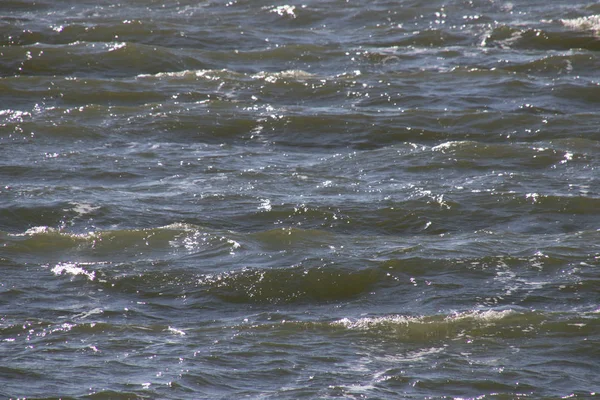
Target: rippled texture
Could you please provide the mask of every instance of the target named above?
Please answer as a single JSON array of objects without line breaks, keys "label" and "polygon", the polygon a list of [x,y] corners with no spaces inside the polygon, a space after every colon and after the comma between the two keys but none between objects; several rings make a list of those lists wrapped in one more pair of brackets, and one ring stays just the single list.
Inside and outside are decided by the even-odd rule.
[{"label": "rippled texture", "polygon": [[590,398],[600,393],[600,174],[600,57],[600,6],[589,2],[533,1],[307,1],[299,4],[250,1],[129,0],[124,2],[3,0],[0,5],[0,355],[0,397],[54,399],[203,399]]}]

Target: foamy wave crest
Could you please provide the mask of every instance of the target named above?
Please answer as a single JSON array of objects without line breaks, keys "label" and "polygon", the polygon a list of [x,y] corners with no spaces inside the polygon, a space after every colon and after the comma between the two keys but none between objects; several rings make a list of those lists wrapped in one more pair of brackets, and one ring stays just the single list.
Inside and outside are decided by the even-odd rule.
[{"label": "foamy wave crest", "polygon": [[82,275],[86,277],[91,281],[95,281],[95,271],[88,271],[83,268],[77,263],[59,263],[51,270],[56,276],[60,275],[67,274],[75,276]]},{"label": "foamy wave crest", "polygon": [[572,29],[581,30],[592,30],[596,32],[596,33],[600,32],[600,15],[592,15],[590,16],[582,17],[570,19],[561,19],[560,22],[565,26]]},{"label": "foamy wave crest", "polygon": [[316,76],[308,72],[301,70],[293,69],[291,70],[286,70],[278,72],[268,72],[262,71],[252,76],[253,79],[261,79],[267,81],[265,82],[274,83],[281,79],[295,79],[297,80],[313,78]]},{"label": "foamy wave crest", "polygon": [[237,75],[237,73],[227,69],[222,69],[218,70],[212,69],[201,69],[197,70],[186,70],[170,72],[161,72],[154,74],[141,74],[137,75],[137,78],[205,78],[211,80],[216,80],[220,79],[224,76],[233,75]]},{"label": "foamy wave crest", "polygon": [[[199,252],[207,252],[211,255],[228,254],[233,254],[242,248],[237,236],[230,232],[224,232],[205,229],[201,227],[183,223],[174,223],[169,225],[151,228],[116,230],[103,230],[75,233],[46,226],[35,226],[21,233],[7,234],[9,241],[5,246],[10,249],[21,253],[25,252],[29,255],[36,254],[47,256],[48,252],[69,251],[75,250],[84,257],[87,252],[92,251],[97,255],[103,254],[110,255],[125,249],[134,249],[141,254],[161,253],[166,250],[183,251],[188,253]],[[93,211],[93,208],[84,207],[75,210],[82,213]]]},{"label": "foamy wave crest", "polygon": [[501,324],[508,317],[516,313],[511,310],[489,310],[485,311],[470,311],[457,313],[449,315],[417,316],[408,316],[396,315],[377,317],[366,317],[353,320],[346,318],[332,322],[331,327],[342,327],[349,330],[363,331],[368,333],[389,335],[415,341],[445,338],[485,335],[488,329],[492,328],[497,324]]},{"label": "foamy wave crest", "polygon": [[406,316],[398,315],[378,317],[368,317],[352,320],[346,318],[333,322],[334,325],[340,325],[350,329],[357,329],[359,330],[370,329],[374,327],[381,327],[397,325],[424,324],[433,324],[446,323],[450,324],[456,322],[466,321],[483,322],[491,322],[502,319],[515,312],[511,310],[503,310],[499,311],[493,310],[485,311],[472,311],[462,312],[445,316],[441,315],[435,316]]}]

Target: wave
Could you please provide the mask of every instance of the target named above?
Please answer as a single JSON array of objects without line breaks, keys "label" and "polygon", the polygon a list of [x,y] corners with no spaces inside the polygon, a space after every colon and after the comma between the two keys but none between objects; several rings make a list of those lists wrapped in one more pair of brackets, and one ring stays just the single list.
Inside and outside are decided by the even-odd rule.
[{"label": "wave", "polygon": [[597,312],[569,313],[533,311],[515,308],[513,309],[492,309],[463,311],[447,314],[421,315],[408,315],[396,314],[355,318],[342,318],[328,322],[320,321],[282,321],[274,323],[243,324],[238,326],[239,329],[257,331],[278,329],[287,332],[302,332],[308,330],[321,330],[337,336],[348,334],[364,336],[381,340],[409,343],[421,343],[444,342],[448,340],[468,340],[486,338],[502,340],[536,338],[542,335],[552,335],[566,338],[586,332],[593,332],[600,327],[600,321],[597,317]]},{"label": "wave", "polygon": [[470,45],[472,38],[468,35],[443,29],[430,28],[416,31],[411,33],[401,32],[396,39],[390,41],[388,38],[380,38],[374,42],[367,42],[367,45],[380,47],[390,47],[394,46],[403,47],[443,48],[455,46],[461,46]]},{"label": "wave", "polygon": [[558,214],[573,215],[594,215],[600,213],[600,197],[594,197],[578,195],[565,196],[555,195],[549,195],[532,192],[514,199],[514,203],[521,205],[532,205],[531,210],[534,213],[546,213],[550,212]]},{"label": "wave", "polygon": [[550,50],[560,50],[581,49],[585,50],[596,51],[600,49],[600,45],[597,39],[597,33],[593,27],[594,17],[569,20],[569,19],[559,21],[564,25],[571,28],[577,27],[578,30],[569,31],[559,30],[555,30],[550,27],[534,28],[528,27],[524,28],[516,26],[506,25],[500,25],[494,28],[492,32],[485,38],[483,44],[488,47],[495,47],[517,49]]},{"label": "wave", "polygon": [[206,67],[203,63],[192,57],[164,47],[156,47],[137,43],[115,42],[85,42],[77,41],[72,43],[55,45],[36,43],[25,46],[10,46],[5,51],[6,61],[0,64],[0,76],[20,75],[73,76],[79,77],[100,76],[115,78],[120,77],[130,77],[142,74],[153,74],[167,70],[181,70],[190,66],[200,69]]},{"label": "wave", "polygon": [[[328,244],[335,240],[335,235],[325,230],[313,229],[285,228],[277,229],[258,232],[250,234],[250,238],[254,239],[260,244],[262,248],[267,249],[272,251],[293,249],[328,248]],[[326,214],[325,219],[334,214]],[[287,212],[281,212],[282,217]]]},{"label": "wave", "polygon": [[578,17],[579,18],[561,19],[560,21],[563,25],[567,27],[575,30],[592,31],[596,33],[600,32],[600,15],[588,15],[590,16]]},{"label": "wave", "polygon": [[[388,295],[397,304],[414,304],[416,293],[423,296],[421,307],[444,307],[447,296],[453,296],[455,304],[476,302],[481,305],[530,305],[570,298],[574,293],[581,297],[598,289],[598,283],[590,273],[594,262],[591,256],[573,256],[574,251],[584,252],[580,245],[582,239],[594,244],[599,232],[580,232],[575,235],[546,235],[537,241],[535,255],[528,244],[529,236],[516,235],[511,237],[489,233],[476,233],[458,240],[459,246],[433,239],[428,241],[413,239],[409,241],[399,239],[334,236],[316,231],[296,231],[291,239],[285,232],[278,239],[279,231],[236,237],[241,243],[229,239],[213,237],[214,245],[201,241],[208,236],[190,234],[170,240],[166,232],[160,233],[170,242],[161,248],[150,230],[143,233],[125,233],[103,236],[118,241],[101,252],[91,249],[83,251],[80,246],[66,252],[71,260],[51,262],[54,257],[48,250],[43,250],[38,263],[60,282],[86,286],[100,286],[104,291],[125,294],[154,302],[186,296],[193,307],[204,307],[215,303],[254,304],[321,304],[344,301],[368,301],[370,295],[384,302]],[[33,260],[32,250],[20,254],[8,245],[6,255],[18,259]],[[381,249],[368,256],[355,254],[352,246],[373,246]],[[469,287],[486,284],[487,294],[474,296]],[[515,255],[496,255],[501,247],[511,247]],[[154,241],[150,251],[139,242]],[[257,267],[240,267],[240,263],[250,265],[256,263]],[[274,256],[265,259],[265,250]],[[190,246],[193,251],[177,247]],[[460,281],[455,280],[456,273],[461,275]],[[291,267],[281,266],[295,262]]]},{"label": "wave", "polygon": [[204,276],[199,280],[199,284],[207,287],[207,292],[229,302],[240,303],[272,303],[270,304],[314,301],[318,302],[327,301],[339,301],[353,298],[368,291],[370,287],[378,281],[379,271],[372,269],[350,270],[330,265],[310,268],[297,267],[293,268],[257,269],[250,268],[239,271]]},{"label": "wave", "polygon": [[[465,140],[460,141],[448,141],[437,145],[431,148],[432,151],[456,157],[456,167],[493,169],[494,168],[526,168],[530,169],[554,167],[571,162],[589,162],[589,157],[583,152],[573,152],[554,145],[550,147],[537,147],[529,143],[489,143]],[[437,157],[434,157],[433,163],[435,163]]]},{"label": "wave", "polygon": [[[0,239],[4,244],[5,251],[15,257],[36,257],[47,258],[51,255],[56,255],[73,252],[102,261],[108,258],[111,262],[115,262],[122,258],[128,260],[130,252],[135,252],[137,258],[152,255],[161,255],[167,258],[178,257],[182,255],[197,254],[201,253],[208,257],[218,257],[224,255],[229,255],[241,246],[238,242],[228,237],[226,232],[216,231],[186,224],[172,224],[164,227],[135,229],[95,231],[80,233],[73,233],[66,230],[44,226],[33,227],[22,233],[12,233],[0,232]],[[95,212],[93,207],[83,209],[81,205],[75,205],[73,213],[90,212]],[[70,271],[62,264],[57,264],[58,271]],[[74,268],[78,268],[77,264],[67,264]],[[113,258],[114,254],[121,254],[121,257]]]},{"label": "wave", "polygon": [[503,336],[498,333],[500,326],[511,326],[515,321],[528,320],[529,324],[538,323],[545,318],[540,315],[530,314],[523,318],[524,314],[520,314],[511,310],[496,311],[491,309],[486,311],[475,311],[461,312],[450,315],[440,315],[415,317],[399,315],[353,319],[345,318],[331,323],[332,328],[338,326],[347,330],[364,332],[373,335],[388,337],[393,336],[403,340],[423,342],[451,338],[481,336],[491,335],[496,336]]}]

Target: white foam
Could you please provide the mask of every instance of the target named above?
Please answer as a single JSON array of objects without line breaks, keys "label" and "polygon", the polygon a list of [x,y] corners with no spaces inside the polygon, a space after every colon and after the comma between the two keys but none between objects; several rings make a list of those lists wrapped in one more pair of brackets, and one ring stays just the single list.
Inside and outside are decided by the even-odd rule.
[{"label": "white foam", "polygon": [[5,117],[7,121],[14,122],[14,121],[19,122],[23,122],[24,118],[31,117],[31,113],[30,112],[8,109],[4,109],[6,110],[0,110],[0,116],[4,116]]},{"label": "white foam", "polygon": [[347,318],[332,322],[332,325],[339,325],[348,329],[361,330],[367,330],[373,327],[389,324],[402,325],[408,325],[411,323],[423,323],[423,317],[413,317],[397,315],[392,316],[376,317],[367,317],[354,320]]},{"label": "white foam", "polygon": [[15,236],[30,236],[49,233],[52,233],[59,232],[55,229],[47,226],[36,226],[26,230],[23,234],[15,234]]},{"label": "white foam", "polygon": [[293,18],[297,17],[295,13],[297,7],[288,5],[283,5],[281,6],[273,6],[263,7],[263,9],[268,9],[270,13],[275,13],[281,16],[288,16]]},{"label": "white foam", "polygon": [[270,83],[274,83],[281,79],[289,78],[298,79],[302,79],[311,78],[315,77],[315,75],[305,71],[296,69],[292,69],[290,70],[285,70],[278,72],[268,72],[262,71],[258,73],[251,76],[252,79],[261,79],[266,81]]},{"label": "white foam", "polygon": [[452,148],[459,147],[466,144],[473,143],[472,141],[448,141],[435,146],[430,149],[433,151],[439,151],[444,152],[444,151]]},{"label": "white foam", "polygon": [[84,319],[92,315],[104,314],[104,310],[100,308],[95,308],[93,309],[76,315],[72,318],[83,319]]},{"label": "white foam", "polygon": [[560,22],[565,26],[571,29],[580,30],[594,30],[597,34],[600,30],[600,15],[593,15],[589,16],[570,19],[561,19]]},{"label": "white foam", "polygon": [[87,271],[75,263],[59,263],[51,270],[56,276],[61,275],[64,273],[74,275],[72,276],[82,275],[86,277],[92,282],[95,278],[95,271],[90,271],[92,272]]},{"label": "white foam", "polygon": [[101,206],[94,206],[90,204],[84,203],[74,203],[73,206],[72,210],[81,216],[92,213],[93,212],[101,208],[99,207]]},{"label": "white foam", "polygon": [[173,327],[169,326],[168,329],[168,331],[174,334],[182,336],[184,336],[187,334],[184,331],[177,329]]},{"label": "white foam", "polygon": [[108,47],[108,51],[110,52],[118,50],[122,48],[124,48],[128,45],[124,42],[120,42],[118,43],[107,43],[106,46]]},{"label": "white foam", "polygon": [[267,211],[271,211],[272,209],[271,201],[268,199],[260,199],[261,201],[261,203],[258,208],[260,210]]},{"label": "white foam", "polygon": [[442,321],[449,323],[471,320],[481,322],[493,322],[504,318],[513,313],[513,310],[488,310],[484,311],[475,310],[460,312],[449,315],[442,319],[437,316],[409,316],[395,315],[379,317],[367,317],[354,320],[346,318],[330,323],[335,326],[342,326],[348,329],[361,330],[368,330],[374,327],[380,327],[388,325],[402,325],[438,323]]},{"label": "white foam", "polygon": [[514,313],[514,311],[508,309],[499,311],[497,310],[491,310],[479,311],[475,310],[464,312],[454,314],[447,317],[446,320],[451,321],[459,321],[471,319],[475,321],[486,322],[492,322],[500,320]]},{"label": "white foam", "polygon": [[218,80],[222,78],[218,75],[225,73],[231,74],[234,73],[226,69],[217,70],[211,69],[202,69],[198,70],[186,70],[170,72],[161,72],[154,74],[141,74],[137,75],[137,78],[147,78],[151,77],[160,78],[175,78],[198,77],[202,77],[211,80]]}]

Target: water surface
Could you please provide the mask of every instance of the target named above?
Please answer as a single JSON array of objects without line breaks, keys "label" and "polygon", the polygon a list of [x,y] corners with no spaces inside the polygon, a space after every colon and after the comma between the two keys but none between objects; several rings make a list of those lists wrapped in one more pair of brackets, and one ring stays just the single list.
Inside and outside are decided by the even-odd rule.
[{"label": "water surface", "polygon": [[590,398],[599,392],[600,349],[600,80],[600,5],[579,1],[307,1],[303,2],[132,0],[121,2],[8,0],[0,4],[0,388],[1,398],[202,399]]}]

